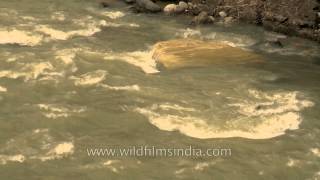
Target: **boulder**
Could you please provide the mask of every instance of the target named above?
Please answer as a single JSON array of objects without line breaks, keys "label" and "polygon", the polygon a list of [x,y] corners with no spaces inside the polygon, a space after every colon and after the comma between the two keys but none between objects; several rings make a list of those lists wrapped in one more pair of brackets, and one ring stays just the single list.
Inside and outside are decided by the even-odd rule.
[{"label": "boulder", "polygon": [[192,24],[194,25],[205,24],[213,23],[214,22],[214,18],[210,17],[207,12],[203,11],[198,15],[199,16],[194,17],[191,23]]},{"label": "boulder", "polygon": [[200,67],[207,66],[211,64],[223,64],[227,65],[234,64],[240,64],[256,62],[263,62],[262,58],[258,55],[252,52],[246,51],[240,48],[234,47],[222,42],[215,42],[211,41],[209,42],[200,40],[190,39],[175,39],[177,40],[172,40],[160,42],[155,45],[153,51],[153,59],[164,67],[168,69],[174,69],[186,67]]},{"label": "boulder", "polygon": [[178,5],[180,8],[184,10],[184,11],[188,9],[188,4],[186,2],[182,1],[180,1]]},{"label": "boulder", "polygon": [[157,12],[161,11],[161,10],[160,6],[156,4],[150,0],[136,0],[137,5],[141,8],[149,12]]},{"label": "boulder", "polygon": [[169,4],[165,6],[163,10],[165,14],[172,15],[170,14],[175,14],[177,7],[177,5],[173,4]]},{"label": "boulder", "polygon": [[173,4],[169,4],[165,6],[163,10],[165,14],[170,15],[175,14],[179,14],[185,12],[188,8],[188,4],[182,1],[180,1],[178,5]]},{"label": "boulder", "polygon": [[232,17],[225,17],[223,20],[225,24],[232,24],[230,23],[234,22],[234,18]]},{"label": "boulder", "polygon": [[227,13],[223,11],[222,11],[218,13],[221,18],[223,18],[227,17]]}]

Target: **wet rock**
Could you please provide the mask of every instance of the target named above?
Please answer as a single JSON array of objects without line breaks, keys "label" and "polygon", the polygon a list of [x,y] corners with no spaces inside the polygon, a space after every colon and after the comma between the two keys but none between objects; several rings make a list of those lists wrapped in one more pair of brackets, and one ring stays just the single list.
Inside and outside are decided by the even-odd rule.
[{"label": "wet rock", "polygon": [[207,17],[209,18],[209,22],[210,20],[213,24],[215,22],[215,18],[212,16]]},{"label": "wet rock", "polygon": [[209,14],[207,12],[203,11],[198,15],[199,16],[194,17],[191,23],[192,25],[207,24],[214,23],[214,18],[209,16]]},{"label": "wet rock", "polygon": [[270,33],[269,35],[268,33],[265,41],[265,43],[268,47],[269,46],[276,48],[283,48],[285,44],[285,40],[287,39],[287,36],[283,35]]},{"label": "wet rock", "polygon": [[184,10],[184,11],[188,9],[188,4],[186,2],[182,1],[180,1],[178,5],[180,8]]},{"label": "wet rock", "polygon": [[177,39],[157,43],[154,47],[154,51],[153,58],[160,64],[164,67],[168,69],[174,69],[186,67],[199,67],[206,66],[212,64],[237,64],[257,62],[263,62],[262,58],[258,55],[252,52],[242,50],[242,48],[232,47],[222,42],[210,42],[192,39]]},{"label": "wet rock", "polygon": [[191,10],[191,14],[195,16],[199,15],[201,11],[199,7],[197,6],[195,4]]},{"label": "wet rock", "polygon": [[227,13],[223,11],[221,11],[218,13],[221,18],[223,18],[227,17]]},{"label": "wet rock", "polygon": [[100,5],[104,8],[108,8],[109,7],[109,3],[105,2],[100,2]]},{"label": "wet rock", "polygon": [[266,44],[269,46],[277,48],[283,48],[284,46],[282,42],[278,39],[268,39],[270,40],[266,40]]},{"label": "wet rock", "polygon": [[161,11],[161,10],[160,6],[150,0],[136,0],[136,2],[139,7],[147,12],[157,12]]},{"label": "wet rock", "polygon": [[234,22],[234,18],[232,17],[225,17],[223,20],[225,24],[230,24]]},{"label": "wet rock", "polygon": [[132,4],[135,3],[135,0],[126,0],[124,1],[128,4]]},{"label": "wet rock", "polygon": [[165,6],[163,10],[165,14],[170,15],[175,14],[179,14],[185,12],[188,8],[188,4],[182,1],[180,1],[178,5],[174,4],[169,4]]},{"label": "wet rock", "polygon": [[286,23],[284,22],[288,21],[289,18],[281,15],[275,15],[274,18],[274,20],[281,23]]},{"label": "wet rock", "polygon": [[177,13],[176,12],[177,5],[173,4],[169,4],[165,6],[163,10],[165,14],[170,15]]}]

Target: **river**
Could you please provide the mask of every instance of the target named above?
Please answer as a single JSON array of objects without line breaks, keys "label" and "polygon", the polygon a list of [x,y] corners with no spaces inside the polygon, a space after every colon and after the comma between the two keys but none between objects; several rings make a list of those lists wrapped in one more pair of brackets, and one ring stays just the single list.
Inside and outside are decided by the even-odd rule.
[{"label": "river", "polygon": [[[98,1],[72,0],[0,0],[0,179],[95,179],[249,179],[259,179],[276,180],[280,179],[315,180],[320,178],[320,47],[317,43],[293,37],[285,38],[285,46],[281,48],[265,43],[266,39],[283,35],[265,31],[259,27],[243,24],[189,27],[190,18],[182,16],[173,17],[160,14],[134,14],[129,12],[127,7],[119,2],[114,3],[111,8],[100,8]],[[152,58],[152,48],[157,42],[182,38],[191,38],[222,42],[234,47],[259,54],[264,59],[264,63],[228,65],[224,64],[170,70],[159,66]],[[233,155],[214,157],[157,157],[151,156],[109,157],[93,157],[88,154],[88,149],[109,147],[126,148],[135,146],[143,146],[165,148],[185,148],[190,146],[203,149],[214,148],[229,148]]]}]

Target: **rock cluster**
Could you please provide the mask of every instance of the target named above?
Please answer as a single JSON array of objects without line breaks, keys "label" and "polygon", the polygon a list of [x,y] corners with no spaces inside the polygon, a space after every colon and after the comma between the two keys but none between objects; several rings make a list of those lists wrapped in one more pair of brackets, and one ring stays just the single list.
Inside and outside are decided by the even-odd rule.
[{"label": "rock cluster", "polygon": [[176,14],[180,14],[185,12],[187,11],[189,7],[187,3],[183,1],[180,1],[179,4],[175,5],[177,4],[169,4],[165,6],[163,10],[165,14],[170,15]]},{"label": "rock cluster", "polygon": [[158,2],[159,0],[124,0],[128,3],[136,2],[134,8],[135,12],[158,12],[162,11],[168,15],[172,15],[185,14],[194,16],[191,22],[192,25],[207,24],[217,23],[228,24],[237,21],[243,21],[253,23],[264,27],[271,30],[289,35],[294,35],[320,41],[320,0],[259,0],[191,0],[181,1],[176,4],[171,3],[161,7]]}]

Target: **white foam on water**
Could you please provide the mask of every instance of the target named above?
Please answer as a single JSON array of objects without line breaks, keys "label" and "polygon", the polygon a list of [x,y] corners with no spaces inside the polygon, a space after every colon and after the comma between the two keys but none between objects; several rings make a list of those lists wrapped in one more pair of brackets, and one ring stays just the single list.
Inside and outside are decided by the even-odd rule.
[{"label": "white foam on water", "polygon": [[0,92],[7,92],[7,88],[2,86],[0,86]]},{"label": "white foam on water", "polygon": [[125,168],[123,166],[117,167],[115,165],[120,163],[120,161],[118,160],[108,160],[104,162],[103,161],[103,166],[108,168],[109,169],[113,172],[115,173],[119,173],[119,169],[120,170]]},{"label": "white foam on water", "polygon": [[21,19],[31,21],[36,21],[37,19],[35,17],[29,16],[21,16]]},{"label": "white foam on water", "polygon": [[75,113],[81,113],[85,111],[87,109],[84,107],[67,107],[69,108],[60,105],[52,104],[38,104],[37,106],[41,109],[39,110],[43,110],[42,114],[46,117],[50,119],[65,118],[66,118]]},{"label": "white foam on water", "polygon": [[29,32],[20,30],[15,30],[0,29],[0,44],[16,44],[28,46],[35,46],[40,44],[43,38],[42,36],[37,34],[33,34]]},{"label": "white foam on water", "polygon": [[46,25],[41,25],[37,27],[36,26],[36,31],[43,33],[50,36],[51,39],[58,40],[66,40],[72,37],[77,36],[91,36],[98,32],[102,31],[101,30],[100,28],[93,26],[83,30],[78,30],[70,31],[66,32],[52,28]]},{"label": "white foam on water", "polygon": [[216,40],[224,43],[227,44],[232,47],[238,47],[242,48],[251,46],[255,44],[256,44],[256,40],[246,35],[244,35],[232,33],[219,32],[215,32],[205,35],[201,36],[205,39],[210,40]]},{"label": "white foam on water", "polygon": [[0,155],[0,164],[5,164],[8,162],[19,162],[21,163],[30,160],[36,160],[45,161],[64,158],[73,154],[75,149],[73,142],[72,137],[68,137],[64,141],[58,140],[62,137],[57,138],[54,136],[52,136],[49,129],[34,129],[34,130],[21,134],[8,140],[4,145],[0,147],[0,152],[9,152],[13,154],[9,155]]},{"label": "white foam on water", "polygon": [[74,59],[76,55],[75,52],[74,52],[71,50],[66,49],[68,50],[63,50],[56,52],[56,57],[54,58],[62,60],[65,64],[71,64],[73,63],[73,59]]},{"label": "white foam on water", "polygon": [[197,30],[188,28],[186,29],[180,30],[177,34],[176,32],[176,36],[186,38],[197,37],[201,37],[202,35],[201,31],[199,30]]},{"label": "white foam on water", "polygon": [[105,84],[101,84],[100,86],[104,88],[106,88],[110,90],[121,91],[140,91],[140,87],[137,85],[120,86],[112,86]]},{"label": "white foam on water", "polygon": [[292,159],[290,158],[287,163],[286,165],[289,167],[293,167],[298,165],[299,161],[299,160]]},{"label": "white foam on water", "polygon": [[39,63],[31,63],[23,65],[23,66],[19,71],[15,71],[9,70],[0,71],[0,78],[7,77],[5,78],[16,79],[22,77],[26,80],[25,81],[37,79],[40,75],[46,73],[44,72],[52,70],[55,68],[48,62],[43,62]]},{"label": "white foam on water", "polygon": [[38,158],[42,161],[52,160],[56,159],[60,159],[64,157],[66,157],[73,154],[74,152],[74,144],[71,142],[63,142],[57,145],[44,156]]},{"label": "white foam on water", "polygon": [[39,25],[35,27],[35,31],[42,33],[49,36],[51,39],[56,40],[66,40],[75,36],[81,36],[88,37],[93,35],[101,31],[101,27],[106,26],[107,26],[107,22],[104,20],[97,21],[89,20],[91,21],[78,22],[80,23],[76,25],[79,25],[84,27],[84,29],[73,30],[69,31],[64,31],[53,28],[48,25]]},{"label": "white foam on water", "polygon": [[320,157],[320,149],[318,148],[311,148],[310,150],[315,156]]},{"label": "white foam on water", "polygon": [[156,105],[156,107],[153,107],[153,109],[157,107],[158,107],[163,110],[172,110],[183,111],[187,111],[194,112],[197,110],[193,108],[183,107],[181,106],[176,104],[166,103],[164,104]]},{"label": "white foam on water", "polygon": [[111,19],[117,19],[125,16],[125,14],[123,12],[119,11],[106,11],[108,12],[103,12],[102,15],[107,17]]},{"label": "white foam on water", "polygon": [[16,162],[23,163],[25,160],[25,156],[21,155],[22,154],[19,154],[15,155],[0,155],[0,164],[4,165],[8,163],[6,162]]},{"label": "white foam on water", "polygon": [[140,27],[140,25],[135,23],[129,23],[128,26],[133,27]]},{"label": "white foam on water", "polygon": [[173,173],[176,175],[180,175],[183,174],[186,170],[186,168],[182,168],[177,170]]},{"label": "white foam on water", "polygon": [[65,14],[63,12],[59,11],[60,12],[55,12],[51,15],[51,19],[54,20],[61,21],[65,21],[66,19]]},{"label": "white foam on water", "polygon": [[314,179],[312,180],[319,180],[320,178],[320,171],[319,171],[315,173],[313,177]]},{"label": "white foam on water", "polygon": [[87,74],[83,74],[77,77],[75,76],[70,77],[70,79],[74,80],[74,84],[77,86],[91,86],[96,85],[100,83],[105,80],[107,73],[108,75],[107,71],[101,70],[96,70],[96,71],[85,73]]},{"label": "white foam on water", "polygon": [[110,53],[105,53],[105,55],[104,59],[107,60],[118,60],[116,59],[122,60],[128,63],[141,68],[144,72],[150,74],[159,72],[156,67],[156,63],[154,59],[153,61],[152,54],[153,56],[153,52],[152,50],[150,51],[137,51],[120,53],[108,52]]},{"label": "white foam on water", "polygon": [[198,171],[202,171],[210,166],[210,164],[206,162],[200,162],[202,163],[197,163],[194,168],[194,170]]},{"label": "white foam on water", "polygon": [[[313,106],[312,102],[305,100],[297,100],[297,92],[281,93],[277,93],[270,95],[260,92],[259,91],[256,95],[264,101],[263,105],[258,104],[254,101],[243,100],[244,102],[237,104],[233,104],[230,106],[237,106],[238,115],[232,119],[226,119],[227,129],[218,125],[213,122],[209,124],[210,120],[201,116],[191,115],[186,112],[186,115],[178,115],[171,112],[160,113],[160,110],[167,110],[173,108],[164,108],[158,105],[152,105],[151,107],[143,108],[136,108],[135,111],[145,115],[149,120],[149,122],[157,127],[161,130],[170,131],[177,131],[188,136],[201,139],[214,138],[224,138],[239,137],[251,139],[267,139],[283,135],[288,130],[294,130],[298,129],[302,119],[300,116],[299,112],[305,108]],[[257,109],[257,105],[262,107]],[[202,112],[199,109],[198,112]]]},{"label": "white foam on water", "polygon": [[[298,112],[304,108],[313,106],[314,104],[313,102],[306,100],[299,100],[297,97],[299,93],[298,92],[278,93],[271,95],[260,92],[255,90],[249,89],[248,91],[254,98],[265,100],[265,102],[259,103],[260,102],[254,103],[246,101],[240,102],[242,103],[228,104],[231,106],[235,106],[239,107],[239,112],[244,115],[249,116],[264,116],[289,112]],[[259,108],[256,107],[261,107]]]},{"label": "white foam on water", "polygon": [[140,27],[140,25],[135,23],[118,23],[110,22],[106,22],[104,25],[104,27],[127,27],[125,26],[130,27],[136,27],[134,28]]}]

